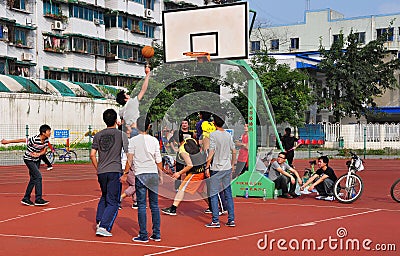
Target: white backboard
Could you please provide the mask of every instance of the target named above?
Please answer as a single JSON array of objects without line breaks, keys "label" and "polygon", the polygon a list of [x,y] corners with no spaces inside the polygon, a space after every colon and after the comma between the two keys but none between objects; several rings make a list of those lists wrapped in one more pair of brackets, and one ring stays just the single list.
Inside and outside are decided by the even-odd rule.
[{"label": "white backboard", "polygon": [[247,2],[237,2],[239,3],[193,8],[169,10],[163,12],[163,31],[164,63],[192,61],[194,59],[182,54],[186,52],[209,52],[212,59],[248,59],[248,7]]}]

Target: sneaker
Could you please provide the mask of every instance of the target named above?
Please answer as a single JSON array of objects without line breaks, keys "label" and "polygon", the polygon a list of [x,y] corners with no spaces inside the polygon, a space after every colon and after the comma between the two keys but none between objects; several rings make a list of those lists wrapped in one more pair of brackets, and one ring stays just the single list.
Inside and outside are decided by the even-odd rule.
[{"label": "sneaker", "polygon": [[303,194],[311,194],[312,192],[307,189],[303,189],[305,190],[301,190],[300,193]]},{"label": "sneaker", "polygon": [[98,229],[97,227],[96,234],[97,236],[110,237],[112,236],[112,233],[108,231],[104,228],[103,227],[99,227]]},{"label": "sneaker", "polygon": [[100,222],[96,224],[96,228],[97,230],[100,226]]},{"label": "sneaker", "polygon": [[229,221],[224,225],[230,227],[235,227],[235,222],[233,221]]},{"label": "sneaker", "polygon": [[288,193],[294,198],[296,198],[300,196],[294,192],[292,193]]},{"label": "sneaker", "polygon": [[47,171],[49,171],[53,169],[52,165],[51,167],[50,165],[47,169]]},{"label": "sneaker", "polygon": [[132,241],[137,242],[145,243],[149,242],[149,239],[148,238],[144,238],[142,237],[139,236],[132,238]]},{"label": "sneaker", "polygon": [[150,236],[150,240],[152,240],[156,242],[160,242],[161,240],[161,238],[156,236],[154,234]]},{"label": "sneaker", "polygon": [[212,214],[212,212],[210,208],[208,208],[203,212],[206,214]]},{"label": "sneaker", "polygon": [[36,200],[35,201],[34,205],[37,206],[43,206],[49,204],[49,203],[50,202],[45,200],[41,198]]},{"label": "sneaker", "polygon": [[23,198],[21,201],[22,204],[25,205],[30,206],[34,206],[35,204],[29,199]]},{"label": "sneaker", "polygon": [[315,199],[319,200],[323,200],[327,197],[325,196],[320,195],[320,196],[315,197]]},{"label": "sneaker", "polygon": [[176,214],[176,209],[173,210],[171,207],[167,207],[169,208],[165,208],[161,210],[164,214],[175,216]]},{"label": "sneaker", "polygon": [[120,206],[119,205],[118,210],[122,210],[122,207]]},{"label": "sneaker", "polygon": [[329,201],[334,201],[335,199],[335,197],[333,196],[328,196],[324,198],[324,200]]},{"label": "sneaker", "polygon": [[224,210],[226,211],[221,211],[220,210],[219,215],[224,215],[228,214],[228,211]]},{"label": "sneaker", "polygon": [[289,195],[291,194],[286,193],[282,195],[279,197],[289,199],[293,199],[293,196]]},{"label": "sneaker", "polygon": [[210,228],[220,228],[220,223],[218,222],[216,223],[212,222],[210,223],[205,225],[205,227]]},{"label": "sneaker", "polygon": [[132,205],[132,209],[138,209],[138,204],[137,203],[133,203]]}]

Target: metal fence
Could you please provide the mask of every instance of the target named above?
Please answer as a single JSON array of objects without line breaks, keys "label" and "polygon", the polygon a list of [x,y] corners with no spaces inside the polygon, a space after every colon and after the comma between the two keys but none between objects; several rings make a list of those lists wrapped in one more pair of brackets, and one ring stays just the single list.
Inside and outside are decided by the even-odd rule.
[{"label": "metal fence", "polygon": [[[74,150],[77,154],[78,160],[89,160],[90,143],[92,139],[92,134],[105,128],[104,126],[99,127],[95,127],[91,125],[81,125],[77,126],[69,126],[65,127],[51,126],[52,130],[52,134],[50,138],[50,143],[56,147],[66,147],[67,143],[67,138],[54,138],[54,131],[59,130],[69,130],[69,137],[68,141],[70,148]],[[39,129],[40,125],[18,125],[0,124],[0,139],[6,139],[8,140],[26,138],[39,134]],[[0,152],[0,165],[18,165],[23,164],[23,159],[24,149],[18,149],[8,150],[13,146],[17,145],[24,146],[26,143],[19,143],[15,144],[0,145],[2,149]],[[86,149],[81,147],[87,145]],[[77,148],[80,143],[81,145]]]}]

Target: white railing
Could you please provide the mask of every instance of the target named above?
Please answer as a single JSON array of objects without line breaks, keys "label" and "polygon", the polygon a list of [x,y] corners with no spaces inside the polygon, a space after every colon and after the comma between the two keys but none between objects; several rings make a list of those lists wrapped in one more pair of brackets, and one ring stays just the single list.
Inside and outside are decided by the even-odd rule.
[{"label": "white railing", "polygon": [[343,139],[345,148],[360,149],[364,148],[364,143],[367,149],[399,148],[400,148],[400,123],[392,123],[378,124],[374,123],[362,124],[354,124],[342,125],[338,123],[322,123],[325,134],[325,146],[328,147],[336,148],[340,145],[338,143],[341,137]]}]

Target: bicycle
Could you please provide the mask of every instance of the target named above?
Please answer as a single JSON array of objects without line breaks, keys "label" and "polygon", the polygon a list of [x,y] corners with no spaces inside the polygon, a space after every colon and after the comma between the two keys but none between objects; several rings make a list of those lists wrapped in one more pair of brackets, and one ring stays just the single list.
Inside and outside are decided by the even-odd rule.
[{"label": "bicycle", "polygon": [[362,179],[356,173],[360,171],[364,170],[363,161],[359,156],[352,152],[349,153],[352,155],[351,160],[347,161],[346,164],[348,168],[348,172],[338,178],[334,185],[333,191],[335,197],[339,202],[348,204],[352,203],[358,199],[361,195],[364,187]]},{"label": "bicycle", "polygon": [[73,162],[77,161],[77,155],[75,151],[71,150],[68,148],[55,148],[50,145],[49,147],[50,149],[51,150],[46,153],[46,156],[52,165],[54,163],[55,159],[66,162],[70,161],[74,161]]},{"label": "bicycle", "polygon": [[392,199],[397,202],[400,203],[400,179],[399,179],[395,181],[391,187],[390,192]]}]

